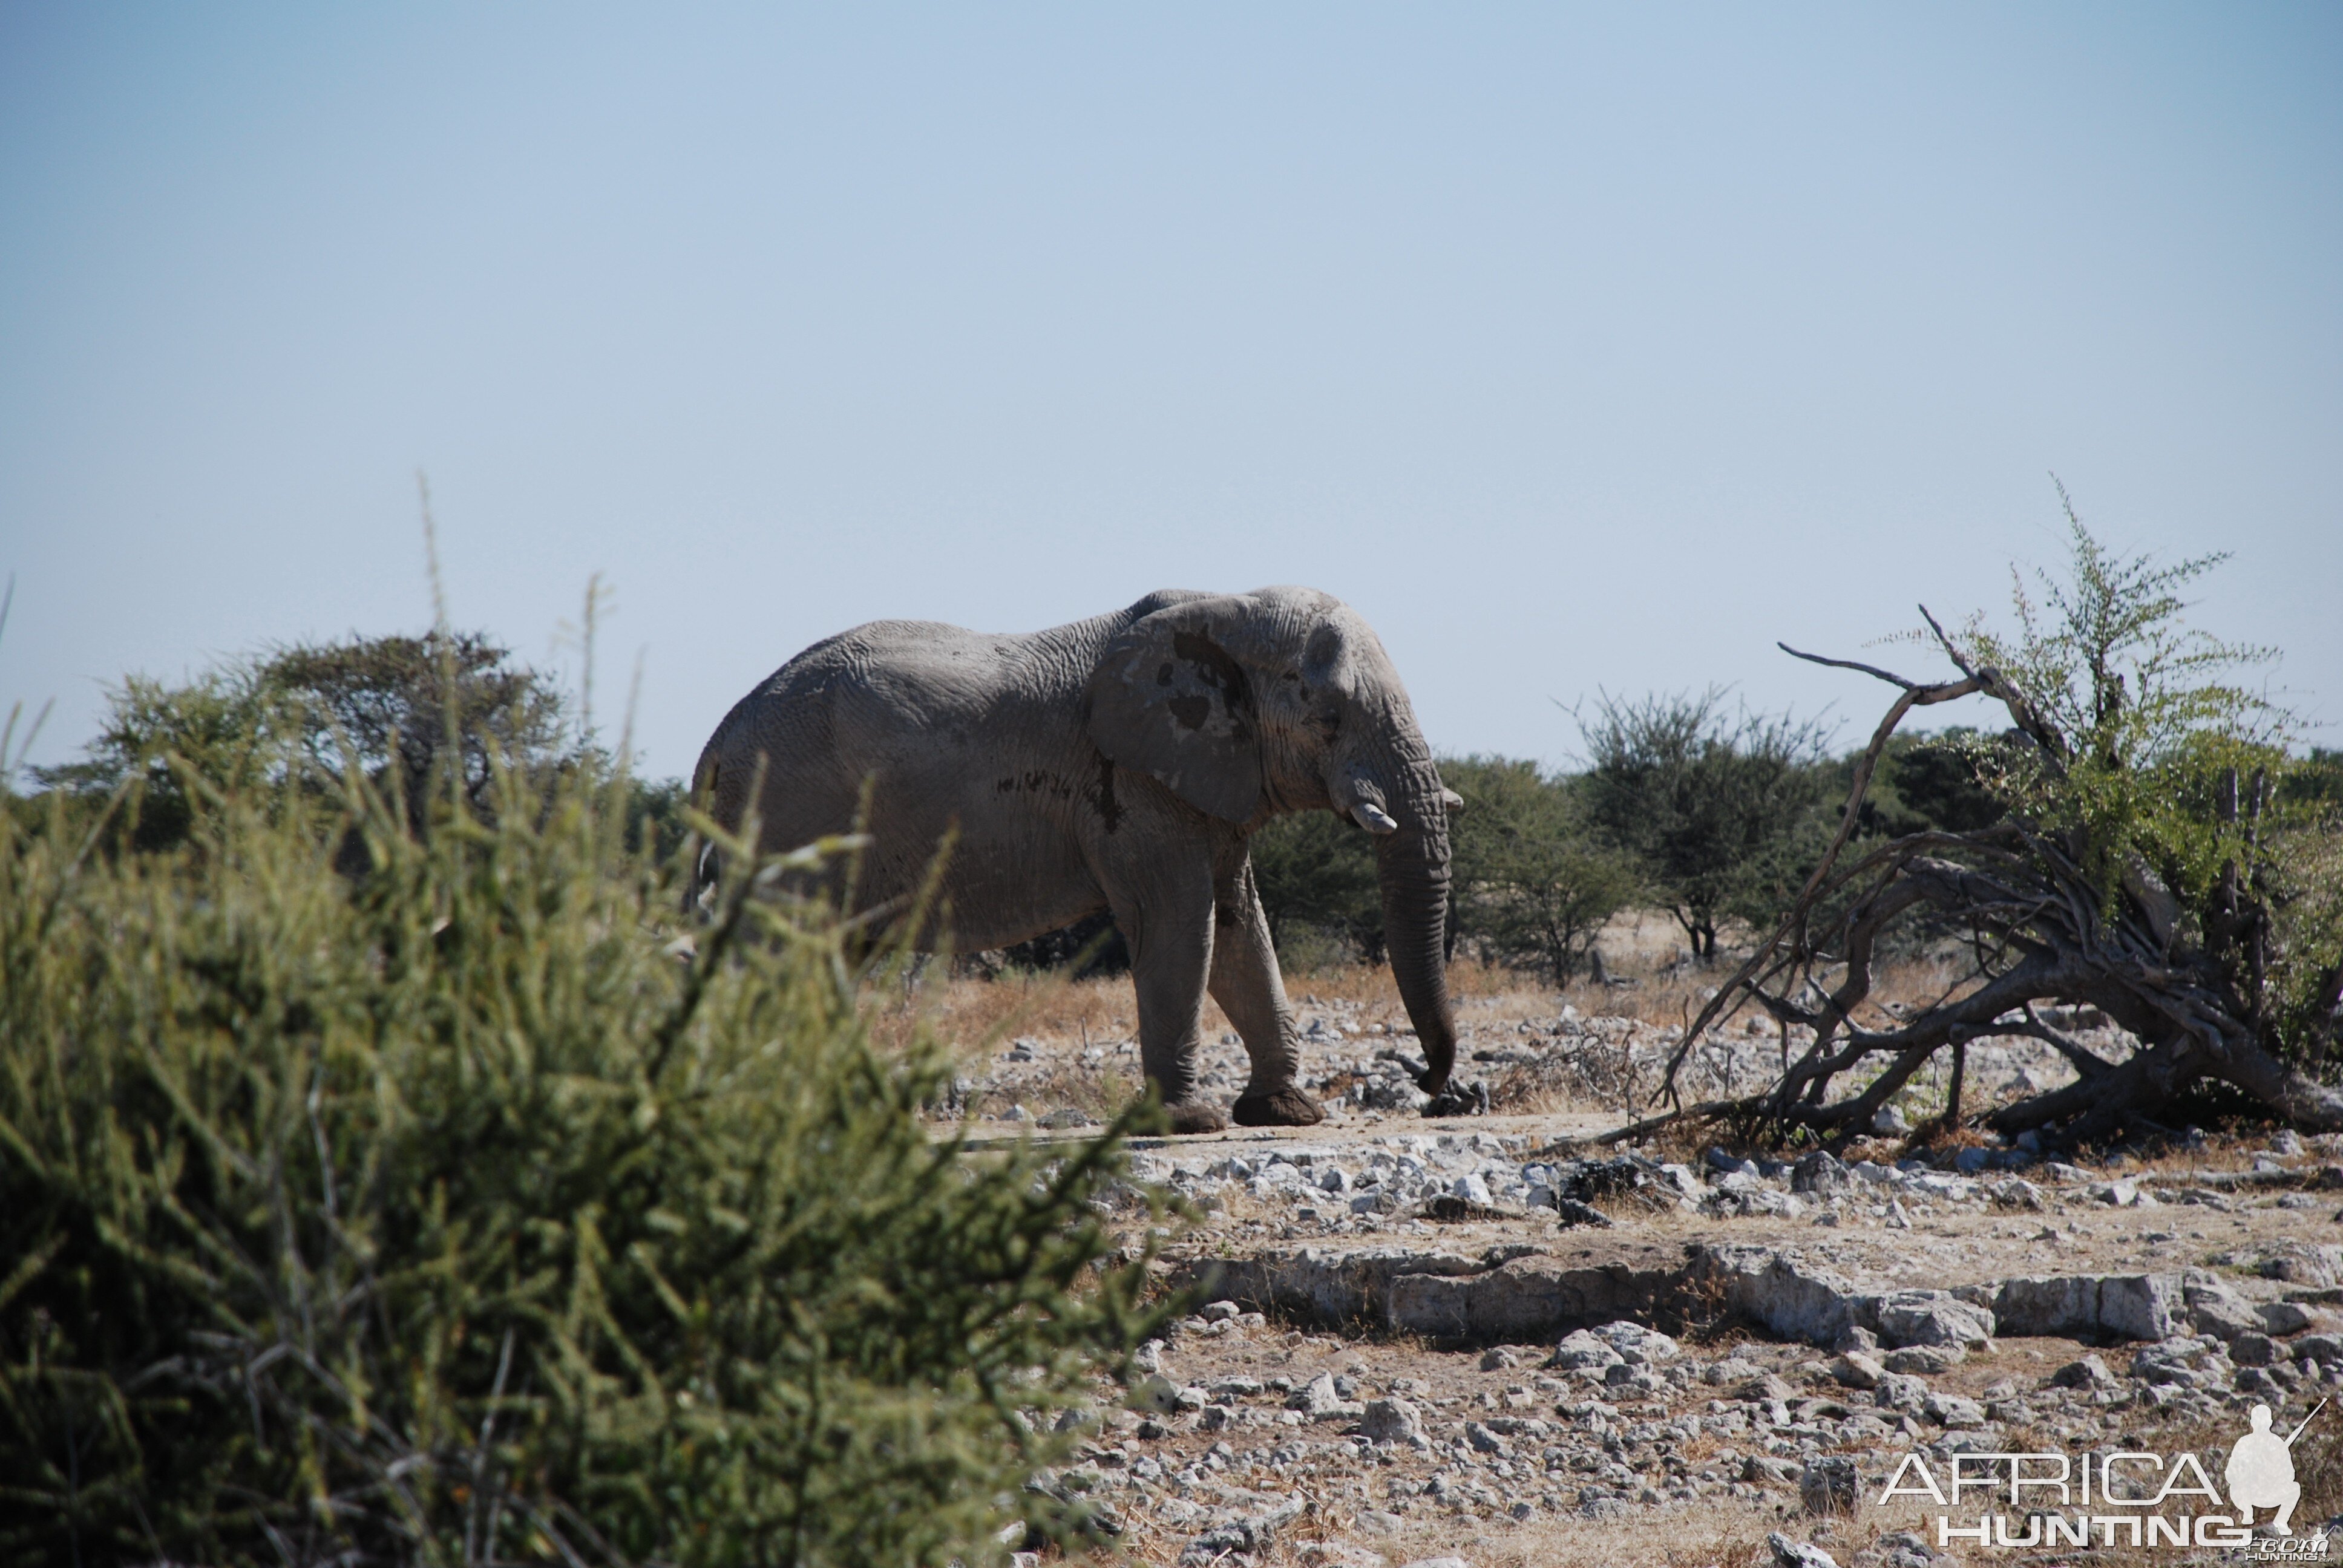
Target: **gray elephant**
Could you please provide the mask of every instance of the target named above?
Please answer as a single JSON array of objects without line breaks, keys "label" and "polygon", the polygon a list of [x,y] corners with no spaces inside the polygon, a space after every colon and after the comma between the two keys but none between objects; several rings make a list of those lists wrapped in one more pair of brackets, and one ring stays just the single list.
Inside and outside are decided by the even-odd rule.
[{"label": "gray elephant", "polygon": [[694,771],[694,793],[716,820],[735,832],[755,801],[762,849],[784,849],[850,828],[869,779],[870,834],[855,895],[865,909],[916,893],[947,833],[958,835],[942,879],[947,938],[960,951],[1005,946],[1108,910],[1126,940],[1133,968],[1142,1064],[1180,1132],[1217,1131],[1228,1124],[1217,1106],[1200,1099],[1195,1061],[1207,990],[1242,1037],[1252,1070],[1232,1114],[1243,1125],[1310,1125],[1324,1113],[1296,1081],[1300,1043],[1250,867],[1248,836],[1275,815],[1320,808],[1346,814],[1376,837],[1389,959],[1428,1066],[1420,1086],[1436,1095],[1449,1084],[1456,1032],[1443,970],[1452,793],[1443,789],[1397,673],[1364,619],[1331,595],[1274,587],[1239,596],[1163,590],[1112,613],[1030,635],[988,635],[929,622],[876,621],[813,645],[736,704],[709,739]]}]

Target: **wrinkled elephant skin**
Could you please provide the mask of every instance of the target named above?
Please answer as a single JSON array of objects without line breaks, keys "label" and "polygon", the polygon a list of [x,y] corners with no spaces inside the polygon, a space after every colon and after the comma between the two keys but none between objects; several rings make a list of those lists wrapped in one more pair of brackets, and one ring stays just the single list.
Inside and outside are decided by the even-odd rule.
[{"label": "wrinkled elephant skin", "polygon": [[1238,595],[1159,591],[1120,611],[1030,635],[987,635],[926,622],[875,621],[808,648],[735,706],[706,746],[694,774],[695,797],[732,832],[755,807],[762,850],[782,849],[851,828],[867,787],[872,839],[854,894],[860,909],[915,896],[948,833],[957,835],[941,879],[949,930],[924,934],[964,952],[1008,945],[1109,910],[1131,951],[1143,1068],[1181,1132],[1225,1127],[1220,1108],[1199,1098],[1195,1062],[1207,990],[1238,1029],[1252,1061],[1251,1080],[1232,1113],[1243,1125],[1308,1125],[1323,1113],[1297,1082],[1299,1040],[1250,869],[1248,837],[1273,815],[1331,809],[1376,834],[1390,960],[1429,1065],[1422,1087],[1435,1094],[1448,1083],[1456,1036],[1443,968],[1451,807],[1397,675],[1372,629],[1342,602],[1312,589],[1275,588]]}]

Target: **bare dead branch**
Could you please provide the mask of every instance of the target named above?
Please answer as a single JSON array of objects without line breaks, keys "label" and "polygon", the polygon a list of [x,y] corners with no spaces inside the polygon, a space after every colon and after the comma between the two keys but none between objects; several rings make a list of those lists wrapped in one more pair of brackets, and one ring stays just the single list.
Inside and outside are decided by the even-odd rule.
[{"label": "bare dead branch", "polygon": [[[1825,851],[1780,925],[1704,1008],[1670,1060],[1660,1092],[1672,1103],[1678,1101],[1674,1080],[1687,1053],[1740,988],[1768,961],[1782,943],[1795,935],[1795,950],[1805,951],[1806,922],[1860,817],[1860,808],[1889,738],[1911,709],[1956,699],[1984,689],[1976,677],[1958,682],[1922,688],[1904,682],[1905,689],[1880,722],[1855,769],[1838,827]],[[1894,683],[1898,678],[1882,676]]]},{"label": "bare dead branch", "polygon": [[1975,678],[1978,673],[1962,654],[1924,603],[1917,607],[1948,658],[1965,676]]},{"label": "bare dead branch", "polygon": [[1869,675],[1897,687],[1908,692],[1919,689],[1920,684],[1867,664],[1804,652],[1778,640],[1776,646],[1794,658],[1828,667],[1854,669]]}]

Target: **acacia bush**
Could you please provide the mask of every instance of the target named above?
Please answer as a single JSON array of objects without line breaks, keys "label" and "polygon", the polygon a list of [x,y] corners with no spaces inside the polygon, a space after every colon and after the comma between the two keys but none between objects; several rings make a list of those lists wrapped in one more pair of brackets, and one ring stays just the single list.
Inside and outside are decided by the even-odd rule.
[{"label": "acacia bush", "polygon": [[[294,644],[222,663],[179,688],[133,674],[113,693],[106,721],[80,760],[31,772],[36,781],[94,806],[124,793],[106,822],[109,836],[140,849],[167,849],[186,836],[197,809],[185,781],[198,779],[216,790],[272,790],[329,780],[352,765],[405,807],[411,829],[423,830],[433,777],[453,779],[475,816],[486,809],[499,769],[543,774],[593,757],[590,742],[572,727],[566,695],[548,675],[515,659],[508,649],[479,632],[435,632]],[[680,786],[649,792],[649,803],[672,816]]]},{"label": "acacia bush", "polygon": [[1715,961],[1721,923],[1733,917],[1756,923],[1769,920],[1795,895],[1829,837],[1825,816],[1830,769],[1825,758],[1826,729],[1815,721],[1725,709],[1721,688],[1697,695],[1651,696],[1638,702],[1604,696],[1583,729],[1590,765],[1581,779],[1592,821],[1605,839],[1638,865],[1647,895],[1670,912],[1684,931],[1696,961]]},{"label": "acacia bush", "polygon": [[[0,801],[0,1554],[11,1562],[927,1563],[997,1562],[1010,1521],[1071,1540],[1092,1526],[1081,1509],[1020,1488],[1072,1441],[1053,1424],[1157,1320],[1100,1216],[1118,1181],[1128,1117],[1089,1143],[973,1152],[920,1116],[950,1085],[950,1061],[931,1040],[884,1057],[871,1049],[852,950],[827,909],[754,896],[775,868],[737,845],[709,924],[681,928],[674,871],[628,836],[628,781],[587,764],[543,779],[491,762],[484,813],[457,807],[473,782],[435,768],[430,829],[356,765],[327,776],[282,714],[259,704],[228,751],[258,759],[230,779],[153,753],[188,809],[173,849],[99,853],[103,828],[64,790]],[[368,850],[357,876],[338,850],[354,831]]]},{"label": "acacia bush", "polygon": [[1475,757],[1442,763],[1442,778],[1467,799],[1467,809],[1453,822],[1457,934],[1495,961],[1540,972],[1556,985],[1567,985],[1589,957],[1606,921],[1626,906],[1639,887],[1636,868],[1627,857],[1599,841],[1590,829],[1580,780],[1549,774],[1534,762]]}]

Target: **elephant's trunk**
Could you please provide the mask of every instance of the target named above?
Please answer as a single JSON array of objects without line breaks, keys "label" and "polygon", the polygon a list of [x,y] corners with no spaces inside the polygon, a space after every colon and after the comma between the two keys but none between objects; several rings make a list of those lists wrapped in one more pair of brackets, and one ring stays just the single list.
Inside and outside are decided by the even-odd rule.
[{"label": "elephant's trunk", "polygon": [[1455,1059],[1456,1027],[1445,978],[1445,929],[1450,878],[1446,815],[1436,776],[1426,789],[1413,789],[1393,804],[1397,830],[1378,837],[1379,876],[1384,915],[1385,943],[1397,988],[1420,1040],[1428,1069],[1418,1083],[1428,1093],[1438,1094],[1447,1086]]}]

